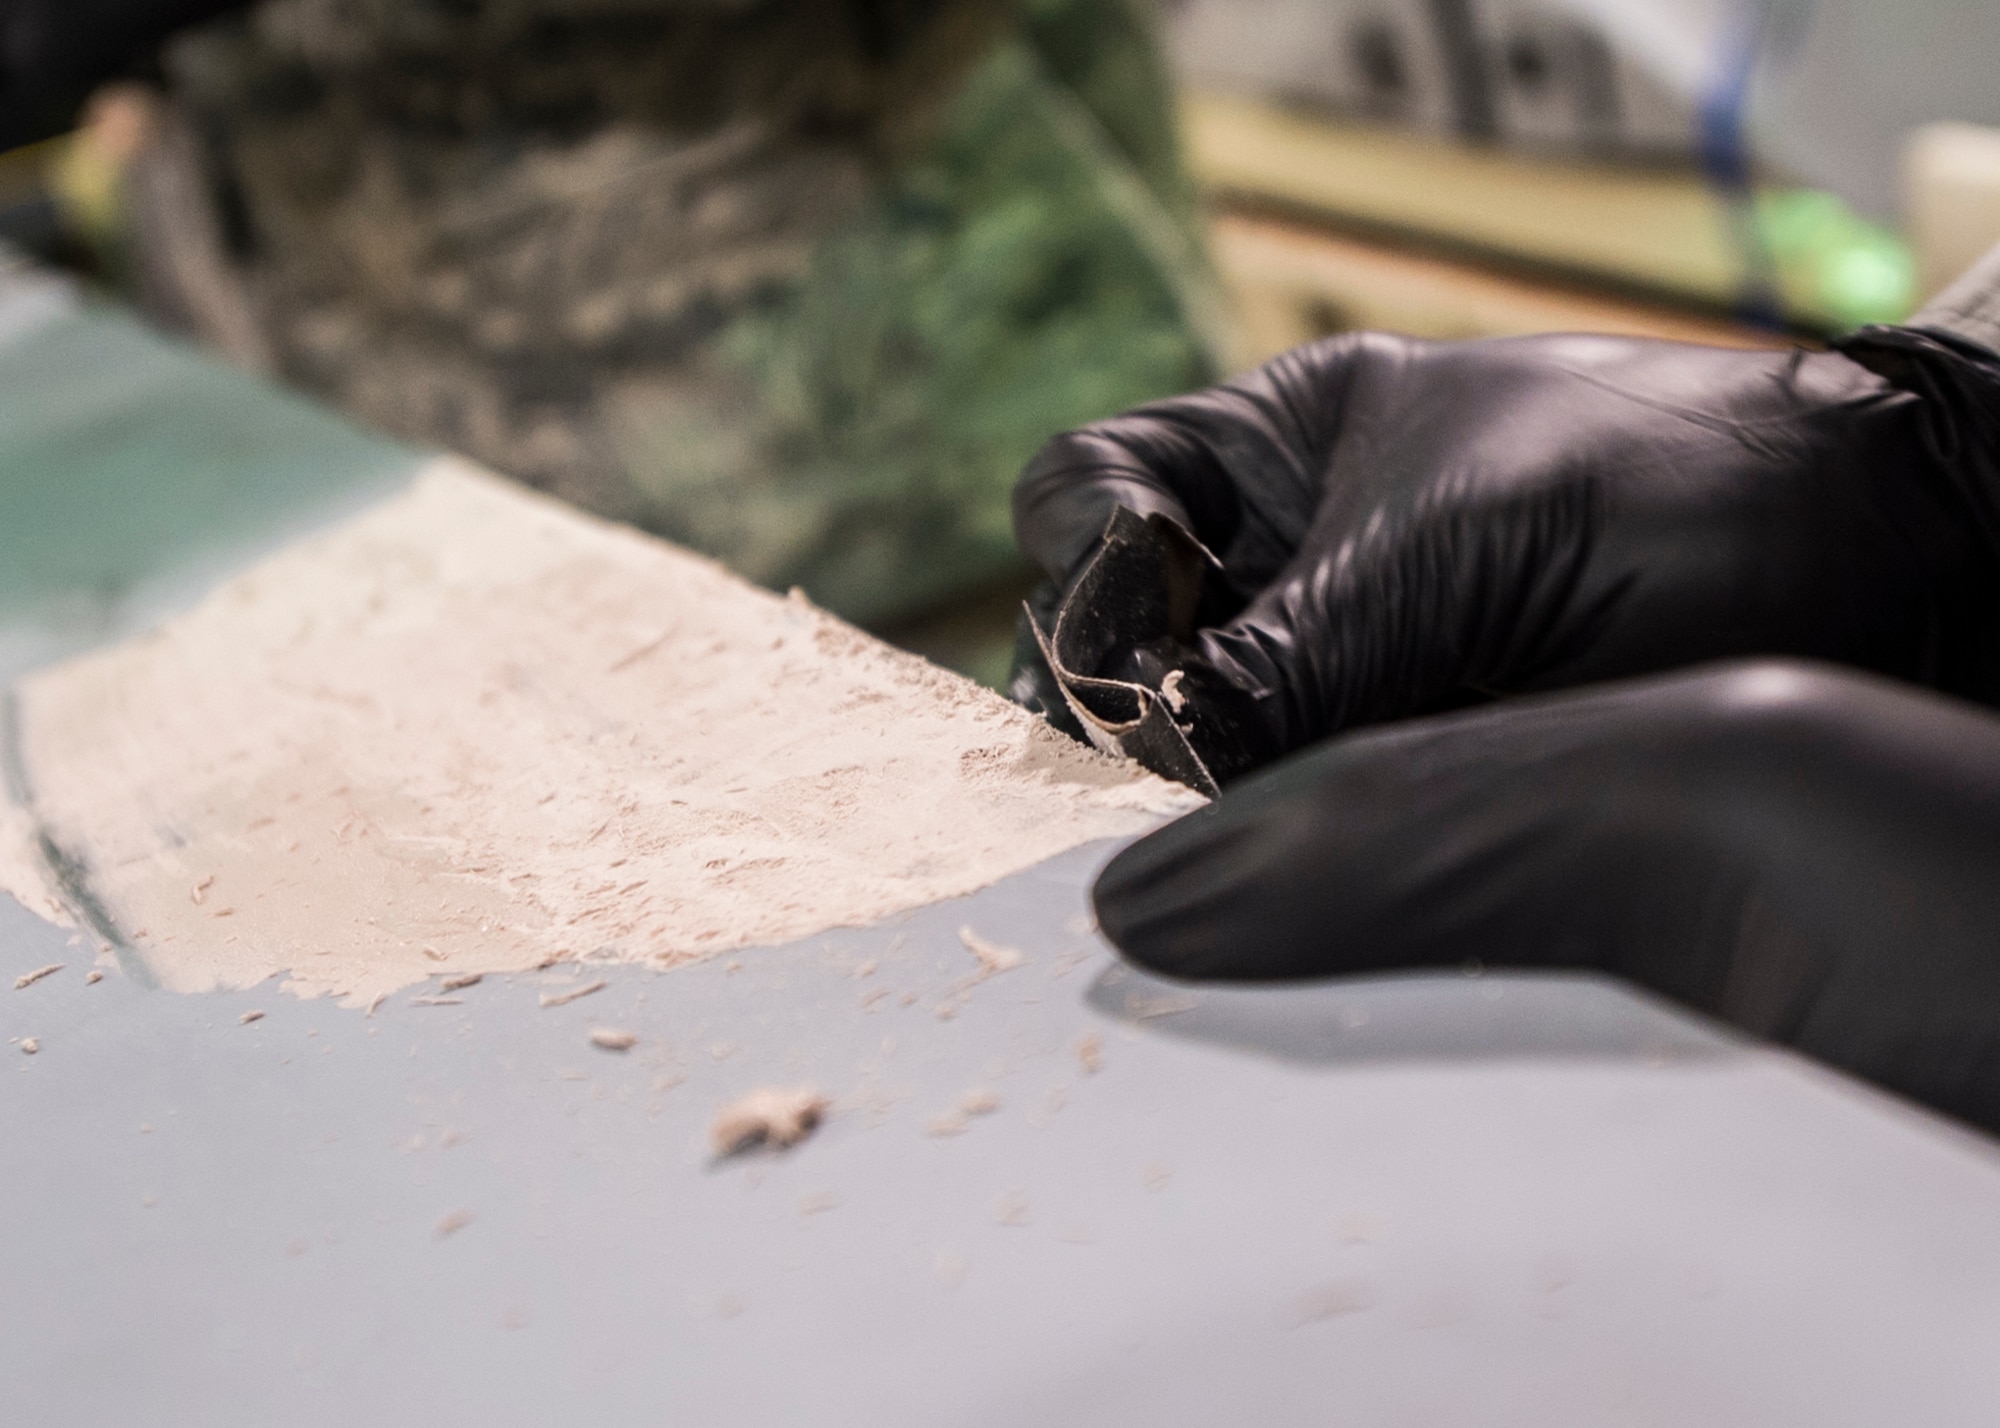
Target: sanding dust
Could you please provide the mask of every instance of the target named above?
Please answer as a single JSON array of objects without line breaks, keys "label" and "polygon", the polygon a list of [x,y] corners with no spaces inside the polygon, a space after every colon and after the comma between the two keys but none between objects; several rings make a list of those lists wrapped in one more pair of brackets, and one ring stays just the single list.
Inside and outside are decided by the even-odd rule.
[{"label": "sanding dust", "polygon": [[634,1032],[627,1030],[601,1027],[592,1029],[587,1036],[591,1044],[605,1050],[620,1052],[627,1051],[637,1044],[638,1037]]},{"label": "sanding dust", "polygon": [[761,1144],[785,1149],[801,1141],[820,1124],[830,1102],[811,1086],[793,1088],[761,1087],[720,1108],[711,1126],[711,1144],[716,1156],[728,1156]]},{"label": "sanding dust", "polygon": [[1199,803],[1195,795],[1075,744],[994,694],[878,642],[804,602],[763,593],[701,558],[531,494],[454,458],[440,458],[404,493],[253,568],[150,636],[29,676],[17,688],[19,750],[34,804],[0,824],[0,885],[46,916],[60,912],[40,848],[58,849],[69,883],[87,885],[89,923],[134,947],[166,987],[245,987],[280,972],[300,994],[343,993],[356,1005],[436,973],[521,971],[567,958],[643,960],[669,966],[731,949],[784,942],[967,893],[1084,841],[1139,832]]},{"label": "sanding dust", "polygon": [[1022,964],[1024,957],[1018,949],[993,942],[981,936],[968,926],[962,926],[958,933],[961,942],[979,960],[982,978],[1016,968]]},{"label": "sanding dust", "polygon": [[539,1001],[540,1007],[545,1009],[564,1006],[605,989],[610,984],[602,979],[589,982],[583,985],[559,992],[541,994]]},{"label": "sanding dust", "polygon": [[26,989],[35,983],[62,970],[65,964],[56,963],[43,966],[17,977],[14,982],[14,989],[18,991]]}]

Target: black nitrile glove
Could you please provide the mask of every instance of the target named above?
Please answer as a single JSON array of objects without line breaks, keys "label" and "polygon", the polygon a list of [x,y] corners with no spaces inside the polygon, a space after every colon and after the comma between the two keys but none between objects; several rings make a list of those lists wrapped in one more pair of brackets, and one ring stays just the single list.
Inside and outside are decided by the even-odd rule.
[{"label": "black nitrile glove", "polygon": [[1595,969],[1615,974],[2000,1132],[2000,718],[1954,700],[1830,666],[1770,661],[1732,663],[1442,715],[1343,736],[1242,781],[1217,802],[1139,841],[1108,864],[1094,893],[1102,930],[1132,960],[1173,977],[1290,978],[1464,963]]},{"label": "black nitrile glove", "polygon": [[[1285,356],[1249,378],[1057,439],[1028,470],[1016,498],[1019,535],[1052,579],[1033,605],[1016,697],[1062,713],[1092,738],[1211,789],[1329,735],[1115,857],[1095,890],[1100,926],[1132,960],[1177,977],[1287,978],[1478,961],[1607,970],[2000,1131],[2000,718],[1932,691],[1994,703],[2000,673],[2000,249],[1907,327],[1869,329],[1821,355],[1744,353],[1605,338],[1556,337],[1446,346],[1375,337],[1341,338]],[[1849,668],[1763,658],[1653,673],[1731,656],[1814,656]]]},{"label": "black nitrile glove", "polygon": [[[1980,700],[2000,697],[2000,360],[1947,332],[1869,328],[1833,352],[1747,352],[1614,337],[1554,336],[1444,344],[1369,335],[1335,337],[1281,357],[1240,381],[1142,409],[1053,440],[1025,472],[1015,497],[1019,540],[1052,580],[1039,605],[1048,649],[1023,651],[1015,697],[1055,715],[1067,704],[1101,737],[1164,718],[1147,697],[1172,678],[1172,719],[1218,783],[1345,728],[1728,656],[1784,654],[1842,662]],[[1094,599],[1090,631],[1058,631],[1054,597],[1085,580],[1124,592],[1115,609]],[[1046,666],[1050,651],[1064,667],[1069,699]],[[1127,748],[1163,772],[1183,775],[1139,746]]]}]

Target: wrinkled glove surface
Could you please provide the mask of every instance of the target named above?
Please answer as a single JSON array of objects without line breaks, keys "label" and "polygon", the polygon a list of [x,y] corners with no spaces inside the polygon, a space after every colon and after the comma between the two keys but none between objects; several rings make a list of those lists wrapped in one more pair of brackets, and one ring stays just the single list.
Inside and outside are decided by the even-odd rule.
[{"label": "wrinkled glove surface", "polygon": [[[1613,337],[1555,336],[1448,344],[1370,335],[1341,336],[1286,354],[1239,381],[1145,408],[1052,440],[1026,471],[1014,497],[1018,539],[1051,579],[1034,608],[1046,634],[1120,508],[1185,536],[1200,582],[1177,629],[1139,628],[1072,674],[1157,688],[1175,670],[1195,693],[1187,718],[1213,705],[1241,734],[1239,747],[1219,750],[1218,782],[1348,727],[1725,657],[1776,653],[1842,662],[1977,699],[2000,695],[2000,368],[1941,336],[1870,328],[1836,352],[1745,352]],[[1017,670],[1015,697],[1075,728],[1074,712],[1032,644]]]},{"label": "wrinkled glove surface", "polygon": [[[1590,336],[1444,345],[1348,336],[1291,353],[1247,378],[1056,439],[1024,476],[1016,501],[1019,536],[1051,578],[1030,611],[1042,660],[1023,660],[1015,692],[1075,720],[1090,714],[1087,680],[1176,695],[1173,716],[1191,744],[1233,720],[1242,737],[1202,754],[1225,790],[1217,802],[1121,852],[1095,889],[1100,926],[1137,963],[1182,977],[1283,978],[1480,962],[1607,971],[2000,1131],[2000,721],[1986,708],[2000,693],[1999,363],[1947,334],[1873,328],[1825,354],[1741,353]],[[1158,557],[1113,562],[1163,587],[1113,606],[1117,639],[1055,640],[1121,537],[1156,536]]]}]

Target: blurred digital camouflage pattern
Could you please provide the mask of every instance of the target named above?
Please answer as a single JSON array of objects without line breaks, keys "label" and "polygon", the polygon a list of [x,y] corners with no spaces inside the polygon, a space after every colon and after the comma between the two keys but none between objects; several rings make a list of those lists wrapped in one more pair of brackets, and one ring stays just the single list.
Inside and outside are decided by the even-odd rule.
[{"label": "blurred digital camouflage pattern", "polygon": [[[836,612],[880,628],[1021,580],[1007,498],[1017,470],[1049,433],[1212,379],[1222,363],[1222,311],[1177,153],[1171,90],[1142,0],[267,0],[247,13],[177,37],[165,53],[166,99],[152,100],[121,223],[124,271],[155,315],[330,399],[381,430],[464,451],[547,491],[691,544],[774,588],[797,584]],[[996,678],[1005,642],[975,661]]]}]

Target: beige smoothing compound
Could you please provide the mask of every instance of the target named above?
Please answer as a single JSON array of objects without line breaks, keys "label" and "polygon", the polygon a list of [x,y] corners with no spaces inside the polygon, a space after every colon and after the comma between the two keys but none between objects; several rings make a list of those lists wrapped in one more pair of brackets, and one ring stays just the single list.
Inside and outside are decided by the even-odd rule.
[{"label": "beige smoothing compound", "polygon": [[436,974],[517,971],[560,959],[621,959],[670,966],[735,948],[778,943],[964,894],[1084,841],[1135,833],[1199,804],[1198,795],[1075,744],[993,693],[870,638],[801,599],[772,596],[692,554],[529,493],[455,458],[439,458],[404,493],[253,567],[150,635],[30,675],[15,690],[21,796],[0,813],[0,884],[33,910],[114,936],[171,989],[242,987],[282,973],[293,991],[364,1000]]}]

